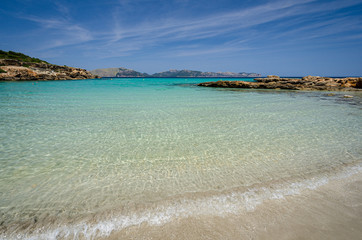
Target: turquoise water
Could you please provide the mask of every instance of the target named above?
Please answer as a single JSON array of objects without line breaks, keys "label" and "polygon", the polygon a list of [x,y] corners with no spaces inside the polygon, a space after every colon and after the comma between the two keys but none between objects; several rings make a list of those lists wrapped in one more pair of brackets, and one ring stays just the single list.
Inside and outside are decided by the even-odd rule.
[{"label": "turquoise water", "polygon": [[[70,236],[90,238],[142,223],[159,224],[195,214],[218,215],[236,213],[241,209],[252,209],[265,200],[281,195],[296,194],[300,189],[318,186],[341,170],[350,167],[359,172],[362,157],[361,92],[348,92],[354,98],[343,98],[344,93],[327,96],[327,92],[306,92],[216,89],[198,87],[193,84],[209,79],[107,79],[97,80],[34,82],[0,82],[0,214],[2,221],[0,228],[0,238],[56,238]],[[271,186],[278,191],[264,191]],[[251,188],[264,190],[251,192]]]}]

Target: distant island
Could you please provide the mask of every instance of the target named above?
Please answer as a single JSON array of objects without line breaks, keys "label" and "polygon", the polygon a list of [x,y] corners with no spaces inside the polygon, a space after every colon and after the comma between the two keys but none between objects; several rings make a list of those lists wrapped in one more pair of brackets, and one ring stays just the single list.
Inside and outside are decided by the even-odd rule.
[{"label": "distant island", "polygon": [[121,67],[119,68],[105,68],[92,70],[90,71],[91,73],[100,77],[150,77],[151,75],[144,73],[138,72],[134,70]]},{"label": "distant island", "polygon": [[261,77],[261,74],[255,73],[249,73],[243,72],[239,73],[229,72],[206,72],[191,70],[170,70],[158,73],[152,74],[143,73],[130,69],[121,67],[119,68],[107,68],[91,70],[91,73],[100,77],[142,77],[149,78],[147,77],[162,78],[186,78],[184,77],[191,78],[195,77],[208,78],[218,77],[231,78],[257,77]]},{"label": "distant island", "polygon": [[84,69],[65,66],[61,66],[49,63],[43,60],[36,58],[31,57],[21,53],[10,51],[8,52],[0,50],[0,81],[15,81],[38,80],[57,80],[88,79],[97,78],[97,77]]}]

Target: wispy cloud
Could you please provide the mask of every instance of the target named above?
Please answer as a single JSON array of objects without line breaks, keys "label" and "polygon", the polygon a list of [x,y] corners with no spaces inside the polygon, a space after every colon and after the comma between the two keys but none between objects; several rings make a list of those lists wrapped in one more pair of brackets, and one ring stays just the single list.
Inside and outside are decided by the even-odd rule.
[{"label": "wispy cloud", "polygon": [[[111,21],[101,27],[95,28],[86,22],[75,21],[72,17],[70,7],[59,1],[53,2],[59,14],[49,17],[22,14],[17,16],[39,25],[44,34],[52,36],[47,43],[42,45],[43,50],[79,44],[79,48],[99,53],[100,56],[126,56],[138,52],[144,52],[152,48],[157,48],[161,51],[171,52],[177,56],[188,56],[224,53],[247,50],[251,48],[256,48],[256,42],[265,42],[267,38],[275,42],[282,39],[283,44],[307,40],[322,38],[345,32],[350,32],[345,36],[351,39],[358,38],[361,32],[362,21],[359,16],[352,17],[341,14],[329,16],[330,12],[361,4],[360,0],[349,0],[343,1],[337,0],[326,2],[314,0],[282,0],[272,1],[251,7],[216,13],[195,15],[182,18],[178,15],[174,17],[167,15],[160,17],[149,17],[141,18],[137,21],[130,23],[123,15],[135,7],[149,1],[145,0],[132,1],[128,0],[118,0],[118,5],[113,6],[110,15]],[[179,50],[176,46],[190,45],[197,44],[198,48]],[[182,4],[190,2],[181,0]]]},{"label": "wispy cloud", "polygon": [[[305,33],[308,29],[313,32],[308,38],[314,38],[326,36],[336,31],[341,32],[351,29],[357,29],[360,22],[357,18],[355,24],[344,27],[350,19],[346,19],[342,16],[335,20],[323,19],[315,23],[308,23],[307,18],[314,14],[323,14],[329,11],[348,7],[359,3],[359,1],[333,1],[328,3],[317,3],[313,0],[283,1],[274,1],[265,4],[250,8],[203,17],[190,19],[175,19],[171,18],[140,23],[136,27],[128,28],[120,25],[120,20],[115,17],[115,27],[108,33],[103,36],[105,41],[110,45],[116,46],[120,43],[133,42],[134,49],[139,50],[151,45],[161,45],[173,42],[189,42],[206,39],[229,37],[243,43],[254,40],[255,36],[250,37],[249,31],[256,27],[283,19],[290,18],[296,18],[299,16],[308,16],[301,20],[308,25],[283,32],[280,36],[293,36],[293,34]],[[211,50],[205,51],[200,49],[199,53],[204,53],[213,52]],[[265,36],[264,32],[259,32],[261,37]],[[219,49],[230,49],[223,46]],[[278,28],[273,31],[278,33]],[[119,15],[116,12],[114,16]],[[279,35],[273,35],[274,38]],[[213,50],[217,52],[220,50]]]},{"label": "wispy cloud", "polygon": [[127,29],[126,28],[120,29],[119,27],[115,28],[112,34],[119,40],[127,38],[132,38],[148,36],[159,39],[166,38],[169,40],[175,40],[188,38],[193,39],[207,38],[220,35],[240,29],[245,28],[269,22],[289,16],[295,13],[288,11],[283,11],[294,6],[308,2],[312,2],[312,0],[306,0],[304,1],[280,1],[266,4],[252,8],[199,18],[191,19],[162,19],[162,21],[147,22],[139,25],[137,28]]},{"label": "wispy cloud", "polygon": [[215,47],[206,49],[201,47],[196,49],[187,49],[177,50],[173,52],[172,51],[172,56],[182,57],[197,56],[204,55],[217,54],[224,53],[222,54],[233,52],[231,53],[239,52],[243,50],[250,50],[250,48],[239,48],[227,47],[221,46],[223,47]]},{"label": "wispy cloud", "polygon": [[[232,36],[239,35],[241,30],[287,17],[293,14],[288,9],[300,4],[308,2],[312,2],[312,0],[303,1],[282,1],[264,4],[256,7],[209,16],[204,16],[199,18],[187,19],[177,19],[171,18],[152,21],[142,22],[128,29],[127,24],[122,24],[119,18],[120,11],[117,7],[112,14],[114,21],[114,26],[111,31],[100,36],[106,43],[104,47],[113,47],[119,49],[125,49],[125,51],[139,50],[151,46],[179,42],[188,42],[200,40],[211,39],[217,37],[224,37],[231,34]],[[223,49],[228,52],[230,47],[221,46],[223,47],[215,47],[213,51],[207,50],[194,51],[200,53],[221,52],[215,49]],[[237,40],[238,43],[245,42],[246,35]],[[132,48],[125,48],[124,45],[130,46],[129,42],[132,42]],[[185,55],[192,53],[178,54]],[[122,7],[126,4],[122,2]]]},{"label": "wispy cloud", "polygon": [[58,1],[54,1],[55,6],[56,5],[58,12],[62,14],[62,15],[68,19],[72,18],[71,17],[70,11],[69,7],[63,4],[62,2]]},{"label": "wispy cloud", "polygon": [[93,39],[92,33],[85,28],[67,19],[55,18],[47,19],[35,16],[28,16],[22,15],[21,18],[31,21],[38,24],[44,30],[44,34],[52,35],[54,37],[51,42],[41,47],[44,49],[59,47],[87,42]]}]

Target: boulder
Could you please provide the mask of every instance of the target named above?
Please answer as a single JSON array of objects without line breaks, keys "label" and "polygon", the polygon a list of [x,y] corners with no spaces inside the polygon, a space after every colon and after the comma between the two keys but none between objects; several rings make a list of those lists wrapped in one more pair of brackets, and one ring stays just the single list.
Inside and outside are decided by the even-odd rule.
[{"label": "boulder", "polygon": [[362,78],[359,78],[356,83],[355,87],[359,89],[362,89]]},{"label": "boulder", "polygon": [[267,78],[277,79],[280,78],[279,76],[275,75],[268,75]]}]

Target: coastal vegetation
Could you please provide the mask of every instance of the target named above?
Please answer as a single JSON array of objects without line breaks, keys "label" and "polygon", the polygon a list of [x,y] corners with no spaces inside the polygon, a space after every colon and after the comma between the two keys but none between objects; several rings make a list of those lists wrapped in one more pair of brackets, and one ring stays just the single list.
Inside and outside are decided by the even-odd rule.
[{"label": "coastal vegetation", "polygon": [[44,63],[49,64],[49,63],[43,60],[37,58],[31,57],[22,53],[11,51],[5,52],[7,51],[0,50],[0,59],[9,59],[18,60],[24,62],[40,63]]}]

